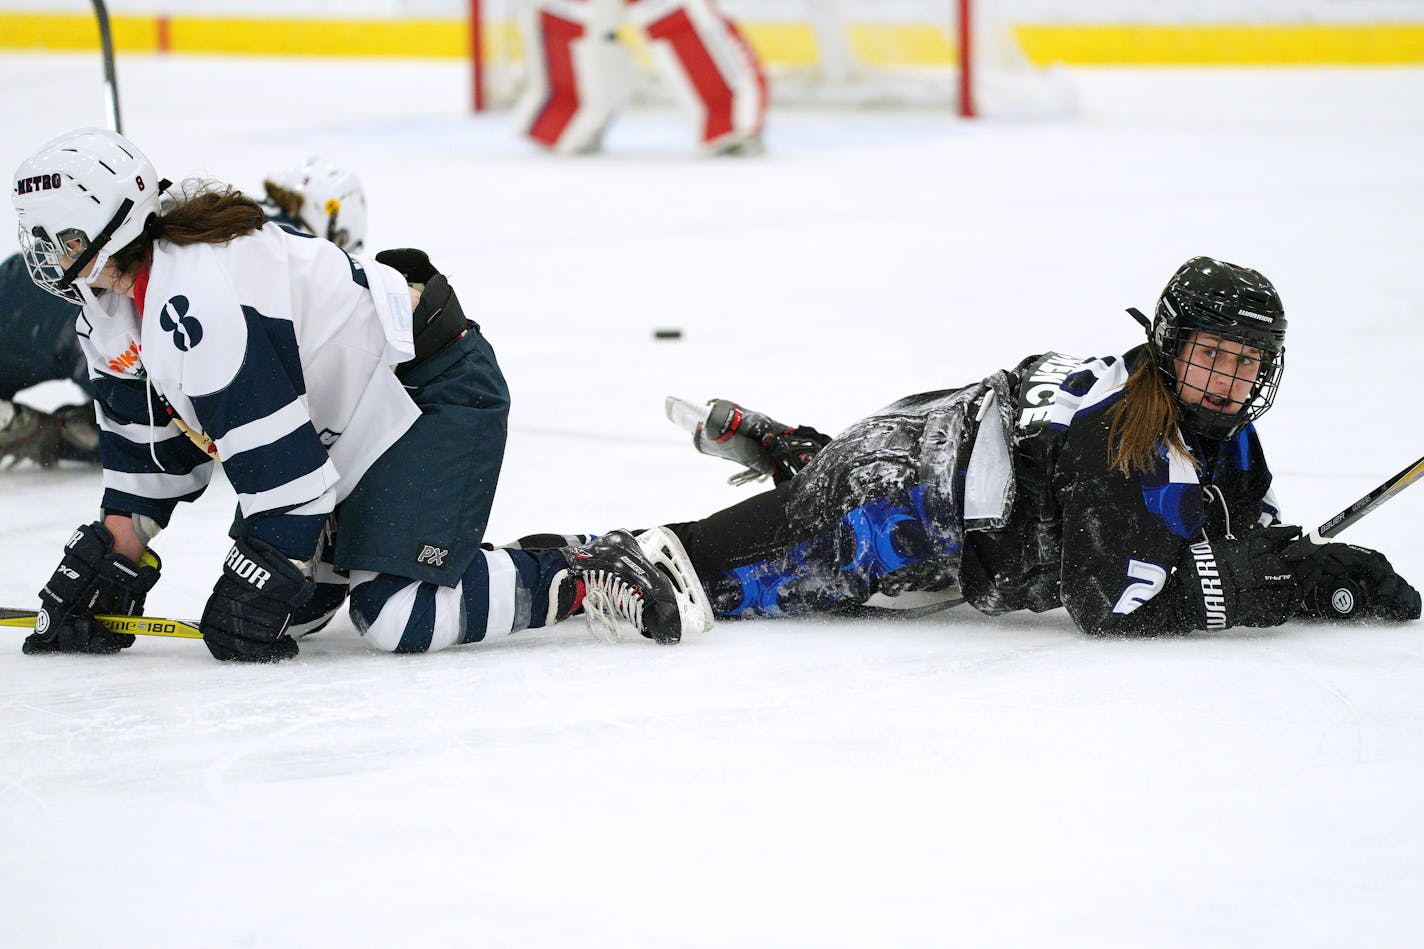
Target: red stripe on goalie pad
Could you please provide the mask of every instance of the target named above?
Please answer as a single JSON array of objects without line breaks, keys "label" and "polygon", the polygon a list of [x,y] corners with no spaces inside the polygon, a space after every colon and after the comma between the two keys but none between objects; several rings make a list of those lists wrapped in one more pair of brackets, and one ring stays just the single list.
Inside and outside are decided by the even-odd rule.
[{"label": "red stripe on goalie pad", "polygon": [[706,109],[706,117],[702,141],[711,141],[733,131],[732,117],[733,99],[732,92],[687,13],[679,10],[650,24],[646,31],[652,39],[667,41],[683,67],[697,95]]},{"label": "red stripe on goalie pad", "polygon": [[577,112],[579,105],[578,87],[573,64],[572,44],[585,34],[583,25],[540,11],[540,30],[549,89],[548,98],[530,129],[529,137],[550,148],[555,146]]}]

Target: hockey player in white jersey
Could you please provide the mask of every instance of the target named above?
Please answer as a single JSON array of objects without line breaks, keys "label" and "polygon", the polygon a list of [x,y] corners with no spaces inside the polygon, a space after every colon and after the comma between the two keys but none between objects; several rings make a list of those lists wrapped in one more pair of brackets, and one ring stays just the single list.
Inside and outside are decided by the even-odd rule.
[{"label": "hockey player in white jersey", "polygon": [[580,547],[538,551],[480,549],[505,449],[508,392],[492,350],[449,286],[420,250],[386,251],[371,260],[268,222],[257,202],[225,186],[193,181],[160,208],[159,196],[168,186],[132,142],[112,132],[86,128],[51,141],[18,168],[13,190],[23,252],[36,284],[84,306],[80,333],[99,404],[103,474],[102,518],[74,530],[56,571],[40,594],[42,609],[24,652],[114,652],[133,642],[94,623],[95,613],[138,612],[162,564],[149,546],[179,504],[203,493],[217,458],[238,495],[241,515],[200,622],[205,644],[219,660],[276,661],[297,655],[296,636],[320,628],[349,595],[352,619],[374,648],[411,653],[481,640],[562,619],[581,608],[606,629],[621,622],[660,642],[677,642],[685,629],[710,626],[710,614],[676,538],[662,533],[642,540],[618,531]]},{"label": "hockey player in white jersey", "polygon": [[264,178],[264,210],[276,222],[293,226],[306,233],[325,238],[352,254],[363,253],[367,227],[367,207],[364,189],[354,172],[335,162],[315,155],[299,165],[280,170]]},{"label": "hockey player in white jersey", "polygon": [[700,147],[709,155],[759,152],[767,102],[767,84],[759,60],[732,20],[723,15],[710,0],[533,0],[527,36],[528,86],[516,111],[519,129],[533,141],[558,153],[588,153],[598,150],[604,130],[629,93],[630,55],[618,41],[618,31],[625,24],[641,33],[660,72],[698,115]]},{"label": "hockey player in white jersey", "polygon": [[[33,284],[21,254],[14,254],[0,263],[0,468],[29,461],[46,468],[60,461],[99,463],[99,439],[87,362],[73,329],[80,310],[75,302],[48,294]],[[328,159],[315,157],[264,177],[263,209],[271,220],[327,239],[351,253],[362,252],[367,226],[365,193],[355,173]],[[19,391],[52,380],[68,380],[77,384],[90,399],[46,412],[14,399]]]}]

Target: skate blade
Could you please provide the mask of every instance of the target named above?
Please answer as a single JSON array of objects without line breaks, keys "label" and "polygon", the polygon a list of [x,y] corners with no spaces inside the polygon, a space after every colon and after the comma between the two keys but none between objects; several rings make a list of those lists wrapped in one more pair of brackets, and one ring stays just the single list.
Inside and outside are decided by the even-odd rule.
[{"label": "skate blade", "polygon": [[683,634],[708,632],[712,628],[714,616],[709,602],[695,571],[681,543],[673,532],[663,527],[656,527],[643,532],[637,539],[639,546],[654,565],[662,568],[671,580],[675,589],[682,625]]},{"label": "skate blade", "polygon": [[689,401],[668,395],[665,399],[665,414],[669,420],[691,434],[696,435],[705,422],[710,410],[708,405],[698,405]]}]

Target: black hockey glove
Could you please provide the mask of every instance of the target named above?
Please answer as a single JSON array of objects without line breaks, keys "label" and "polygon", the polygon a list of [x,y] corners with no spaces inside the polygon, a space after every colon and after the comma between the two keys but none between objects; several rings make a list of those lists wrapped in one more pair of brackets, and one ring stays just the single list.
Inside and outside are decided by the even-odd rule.
[{"label": "black hockey glove", "polygon": [[316,584],[296,564],[270,545],[255,539],[238,539],[225,559],[222,574],[206,604],[200,623],[204,640],[211,654],[217,659],[250,662],[276,662],[296,657],[299,646],[287,633],[292,613],[312,595]]},{"label": "black hockey glove", "polygon": [[135,615],[142,612],[146,595],[159,578],[162,563],[152,551],[145,550],[138,563],[113,551],[114,539],[102,523],[96,522],[79,527],[68,541],[59,566],[39,594],[41,606],[35,625],[36,632],[25,639],[21,650],[28,655],[61,653],[112,654],[135,643],[134,635],[112,633],[94,620],[94,615],[118,614]]},{"label": "black hockey glove", "polygon": [[[1299,529],[1287,527],[1252,528],[1244,536],[1219,540],[1203,539],[1188,548],[1179,567],[1186,587],[1199,595],[1198,629],[1219,630],[1235,626],[1268,627],[1283,624],[1294,614],[1301,599],[1302,571],[1284,559],[1281,549],[1299,536]],[[1315,578],[1306,570],[1304,578],[1308,584]]]},{"label": "black hockey glove", "polygon": [[464,314],[460,302],[445,276],[437,271],[424,251],[412,248],[381,250],[375,260],[400,272],[410,286],[420,288],[421,294],[412,314],[414,357],[397,368],[398,375],[403,376],[450,343],[464,335],[471,324]]},{"label": "black hockey glove", "polygon": [[1385,556],[1371,549],[1340,543],[1330,543],[1309,549],[1299,561],[1309,564],[1318,577],[1306,590],[1301,615],[1337,620],[1376,619],[1403,621],[1419,619],[1421,615],[1420,593],[1398,575]]}]

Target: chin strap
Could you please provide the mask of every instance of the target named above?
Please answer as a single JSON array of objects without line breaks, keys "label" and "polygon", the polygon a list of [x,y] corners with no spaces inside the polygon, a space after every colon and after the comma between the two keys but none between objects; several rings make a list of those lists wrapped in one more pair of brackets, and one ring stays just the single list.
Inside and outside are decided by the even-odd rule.
[{"label": "chin strap", "polygon": [[1139,309],[1130,307],[1125,311],[1134,318],[1150,336],[1151,330],[1151,321]]},{"label": "chin strap", "polygon": [[[126,219],[134,204],[132,199],[125,198],[116,212],[104,228],[88,245],[75,261],[63,274],[58,284],[61,289],[66,289],[72,285],[81,272],[100,252],[108,243],[114,232]],[[58,250],[62,255],[65,249],[62,245],[57,245]],[[52,239],[57,243],[59,238],[56,234]]]}]

